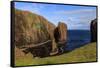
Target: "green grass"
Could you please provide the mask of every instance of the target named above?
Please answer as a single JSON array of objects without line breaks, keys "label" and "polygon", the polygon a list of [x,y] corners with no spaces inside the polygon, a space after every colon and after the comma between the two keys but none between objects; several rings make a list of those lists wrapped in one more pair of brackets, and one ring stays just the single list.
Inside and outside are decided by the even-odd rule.
[{"label": "green grass", "polygon": [[91,43],[89,44],[88,44],[82,47],[76,49],[70,52],[62,54],[63,55],[49,57],[43,58],[32,58],[32,56],[33,55],[29,54],[23,57],[17,57],[16,60],[15,65],[18,66],[34,65],[40,65],[44,64],[42,65],[46,64],[50,64],[65,63],[80,62],[87,62],[96,61],[96,43]]}]

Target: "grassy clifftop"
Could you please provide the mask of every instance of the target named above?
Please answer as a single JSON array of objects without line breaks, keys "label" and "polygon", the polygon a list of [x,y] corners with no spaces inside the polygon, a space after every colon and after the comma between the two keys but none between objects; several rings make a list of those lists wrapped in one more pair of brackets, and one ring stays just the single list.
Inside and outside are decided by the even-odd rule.
[{"label": "grassy clifftop", "polygon": [[80,62],[87,62],[96,61],[96,43],[91,43],[89,44],[88,44],[82,47],[76,49],[70,52],[62,54],[63,55],[49,57],[43,58],[32,58],[32,55],[30,54],[26,55],[21,57],[21,56],[16,58],[16,64],[15,62],[16,66],[32,65],[37,65],[46,64],[50,64],[65,63]]}]

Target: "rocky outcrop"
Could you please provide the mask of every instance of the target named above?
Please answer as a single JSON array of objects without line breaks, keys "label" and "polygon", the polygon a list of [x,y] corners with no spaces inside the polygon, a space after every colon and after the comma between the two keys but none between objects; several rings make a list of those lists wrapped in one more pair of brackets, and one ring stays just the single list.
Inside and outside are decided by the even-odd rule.
[{"label": "rocky outcrop", "polygon": [[96,42],[97,40],[97,19],[95,19],[91,21],[91,27],[90,25],[91,35],[91,42]]},{"label": "rocky outcrop", "polygon": [[[47,47],[47,48],[46,50],[46,47],[44,46],[40,47],[39,46],[37,50],[31,47],[31,48],[29,47],[23,51],[24,53],[29,52],[31,52],[33,55],[34,51],[37,55],[38,57],[40,53],[41,56],[44,56],[42,55],[47,53],[43,53],[45,52],[43,51],[41,50],[44,50],[44,48],[42,47],[45,47],[45,51],[46,52],[49,52],[47,51],[48,49],[50,53],[50,49],[51,49],[50,47],[55,46],[57,46],[53,44],[56,42],[53,41],[54,39],[53,33],[55,28],[55,25],[54,25],[48,21],[43,17],[37,14],[32,13],[27,11],[23,11],[15,9],[15,44],[17,48],[21,48],[25,46],[30,46],[28,45],[34,44],[33,46],[36,44],[44,42],[48,40],[52,40],[52,44]],[[52,48],[52,49],[54,49],[56,48]],[[37,51],[39,52],[36,52]]]},{"label": "rocky outcrop", "polygon": [[[20,47],[24,45],[35,44],[43,42],[49,40],[53,37],[52,35],[53,32],[55,28],[55,26],[44,18],[44,17],[41,16],[27,11],[15,10],[15,43],[17,47]],[[52,37],[50,37],[51,35]]]},{"label": "rocky outcrop", "polygon": [[63,42],[61,43],[63,43],[67,41],[67,25],[65,23],[61,22],[60,21],[57,28],[56,26],[56,29],[54,31],[54,36],[55,38],[57,43]]},{"label": "rocky outcrop", "polygon": [[[37,14],[29,12],[30,11],[23,11],[15,9],[15,43],[16,47],[20,49],[20,47],[23,51],[21,52],[24,52],[26,54],[30,52],[34,56],[44,57],[50,55],[54,55],[58,53],[59,52],[58,48],[59,49],[57,45],[58,45],[58,42],[65,42],[67,39],[67,34],[66,36],[67,32],[66,33],[67,29],[67,28],[65,24],[60,22],[57,28],[56,29],[55,25],[48,21],[43,17]],[[50,43],[43,44],[40,46],[35,47],[37,44],[48,41],[48,40],[52,40],[51,41]],[[59,33],[58,37],[57,35],[56,37],[57,33]],[[22,49],[25,48],[24,50]]]},{"label": "rocky outcrop", "polygon": [[59,54],[63,53],[65,48],[65,46],[67,42],[67,37],[68,39],[67,34],[68,34],[67,31],[67,25],[65,23],[61,22],[59,22],[58,26],[55,28],[54,33],[55,40],[58,46],[58,48]]}]

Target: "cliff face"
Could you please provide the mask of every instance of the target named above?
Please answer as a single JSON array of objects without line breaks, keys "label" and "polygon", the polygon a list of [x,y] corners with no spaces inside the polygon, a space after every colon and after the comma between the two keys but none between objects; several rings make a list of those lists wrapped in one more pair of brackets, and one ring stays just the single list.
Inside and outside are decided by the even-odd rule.
[{"label": "cliff face", "polygon": [[17,46],[21,46],[31,44],[35,44],[43,42],[48,40],[51,39],[52,34],[55,28],[55,26],[44,18],[44,17],[41,16],[27,11],[23,11],[15,9],[15,45]]},{"label": "cliff face", "polygon": [[90,25],[91,35],[91,42],[96,42],[97,40],[97,19],[95,19],[91,21],[91,27]]},{"label": "cliff face", "polygon": [[[28,11],[23,11],[15,9],[15,44],[17,48],[20,48],[21,48],[25,50],[21,50],[26,54],[30,52],[34,57],[34,55],[37,56],[42,57],[50,55],[54,55],[58,53],[59,53],[59,49],[61,49],[60,52],[62,49],[63,48],[58,48],[58,46],[59,42],[63,42],[61,44],[66,42],[67,40],[67,28],[66,24],[65,24],[61,22],[59,23],[57,27],[48,21],[43,17],[37,14],[32,13]],[[43,46],[33,47],[34,46],[37,44],[42,43],[47,41],[50,40],[51,40],[51,42],[44,44],[41,45]],[[25,47],[27,49],[24,49]],[[19,49],[15,50],[17,51]],[[64,44],[63,45],[64,47]]]}]

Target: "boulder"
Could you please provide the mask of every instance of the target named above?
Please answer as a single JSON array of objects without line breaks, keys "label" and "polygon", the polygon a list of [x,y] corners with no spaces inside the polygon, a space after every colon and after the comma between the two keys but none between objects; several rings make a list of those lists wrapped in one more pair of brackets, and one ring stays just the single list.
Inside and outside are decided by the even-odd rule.
[{"label": "boulder", "polygon": [[96,42],[97,40],[97,19],[95,19],[91,21],[90,29],[91,33],[91,42]]}]

